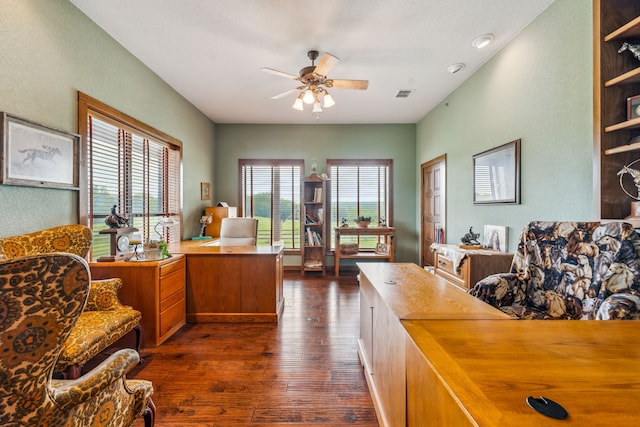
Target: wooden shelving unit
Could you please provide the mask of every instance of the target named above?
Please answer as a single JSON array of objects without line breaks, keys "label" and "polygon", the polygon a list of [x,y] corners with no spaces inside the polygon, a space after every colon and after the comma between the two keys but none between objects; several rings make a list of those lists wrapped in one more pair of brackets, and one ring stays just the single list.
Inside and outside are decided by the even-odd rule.
[{"label": "wooden shelving unit", "polygon": [[[394,262],[395,244],[395,227],[369,227],[365,228],[353,227],[334,227],[335,239],[335,264],[334,268],[336,277],[340,276],[340,263],[341,259],[371,259],[386,260],[389,262]],[[385,244],[387,245],[386,252],[382,253],[371,251],[359,251],[354,254],[342,254],[340,246],[341,236],[377,236],[383,239]]]},{"label": "wooden shelving unit", "polygon": [[594,22],[594,162],[594,198],[596,214],[602,219],[622,219],[629,216],[631,200],[620,187],[618,173],[622,167],[640,158],[640,144],[633,139],[640,136],[640,118],[627,119],[627,101],[629,97],[640,95],[640,62],[629,52],[617,53],[624,41],[636,41],[640,39],[640,0],[593,0]]},{"label": "wooden shelving unit", "polygon": [[326,181],[321,179],[318,175],[314,174],[304,180],[303,185],[303,211],[301,219],[301,242],[303,242],[302,248],[301,269],[302,275],[306,272],[321,272],[324,277],[326,274],[325,262],[326,244],[326,203]]}]

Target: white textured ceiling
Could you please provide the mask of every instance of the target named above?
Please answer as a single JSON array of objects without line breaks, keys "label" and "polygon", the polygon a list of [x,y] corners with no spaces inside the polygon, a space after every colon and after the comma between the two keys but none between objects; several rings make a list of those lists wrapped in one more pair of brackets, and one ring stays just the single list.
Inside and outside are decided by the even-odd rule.
[{"label": "white textured ceiling", "polygon": [[[416,123],[508,42],[554,0],[183,0],[70,0],[91,19],[201,111],[217,123],[345,123]],[[335,89],[330,92],[337,104],[314,117],[307,105],[304,113],[291,108],[296,95],[276,100],[269,98],[295,86],[297,81],[262,72],[260,68],[267,67],[295,74],[303,67],[311,64],[305,53],[313,49],[337,56],[341,60],[329,74],[332,79],[369,79],[369,89],[365,91]],[[470,46],[474,37],[493,32],[495,41],[480,51]],[[459,62],[467,64],[463,70],[453,75],[447,72],[447,66]],[[395,99],[395,93],[402,89],[413,89],[415,93],[407,99]]]}]

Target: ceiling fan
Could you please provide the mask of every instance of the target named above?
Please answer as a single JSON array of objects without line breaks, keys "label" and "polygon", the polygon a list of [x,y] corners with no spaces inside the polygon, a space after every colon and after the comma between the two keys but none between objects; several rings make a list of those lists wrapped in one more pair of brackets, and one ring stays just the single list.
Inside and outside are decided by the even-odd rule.
[{"label": "ceiling fan", "polygon": [[293,108],[302,112],[304,104],[314,104],[313,111],[315,113],[323,112],[319,97],[322,96],[323,100],[323,107],[328,108],[335,104],[334,100],[328,92],[326,88],[333,88],[363,90],[368,89],[368,80],[360,80],[330,79],[326,76],[340,60],[329,53],[325,53],[315,66],[315,61],[319,55],[318,51],[312,50],[306,54],[312,62],[311,66],[304,67],[300,70],[298,75],[288,73],[265,67],[260,70],[265,72],[299,81],[301,85],[271,97],[271,99],[279,99],[285,97],[291,93],[300,92],[294,103]]}]

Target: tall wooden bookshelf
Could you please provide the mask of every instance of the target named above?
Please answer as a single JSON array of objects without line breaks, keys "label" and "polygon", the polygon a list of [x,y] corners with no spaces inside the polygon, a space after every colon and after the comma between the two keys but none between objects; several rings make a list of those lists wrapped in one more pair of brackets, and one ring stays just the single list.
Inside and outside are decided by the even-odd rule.
[{"label": "tall wooden bookshelf", "polygon": [[303,183],[303,211],[301,221],[301,227],[302,254],[301,265],[302,275],[306,272],[321,272],[324,277],[326,273],[325,263],[326,243],[326,223],[325,219],[326,215],[326,181],[321,179],[318,175],[314,174],[305,179]]},{"label": "tall wooden bookshelf", "polygon": [[[594,200],[597,215],[602,219],[621,219],[630,215],[632,199],[620,188],[620,177],[618,173],[622,167],[640,159],[640,143],[631,140],[640,136],[640,118],[628,118],[627,99],[640,95],[640,63],[630,51],[618,52],[625,41],[637,43],[640,38],[640,0],[593,0],[594,56]],[[635,192],[633,180],[627,175],[624,182],[627,191]],[[631,168],[640,169],[640,161]]]}]

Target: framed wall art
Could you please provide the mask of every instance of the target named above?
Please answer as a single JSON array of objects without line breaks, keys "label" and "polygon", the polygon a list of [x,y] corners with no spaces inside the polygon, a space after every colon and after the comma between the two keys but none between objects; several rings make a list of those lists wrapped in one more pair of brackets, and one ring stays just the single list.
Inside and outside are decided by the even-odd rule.
[{"label": "framed wall art", "polygon": [[0,184],[57,188],[79,190],[79,151],[80,135],[55,129],[2,112],[0,116],[2,123],[0,130]]},{"label": "framed wall art", "polygon": [[473,181],[474,189],[473,204],[520,204],[520,139],[508,143],[473,156]]},{"label": "framed wall art", "polygon": [[205,182],[201,182],[201,200],[211,200],[211,183]]}]

